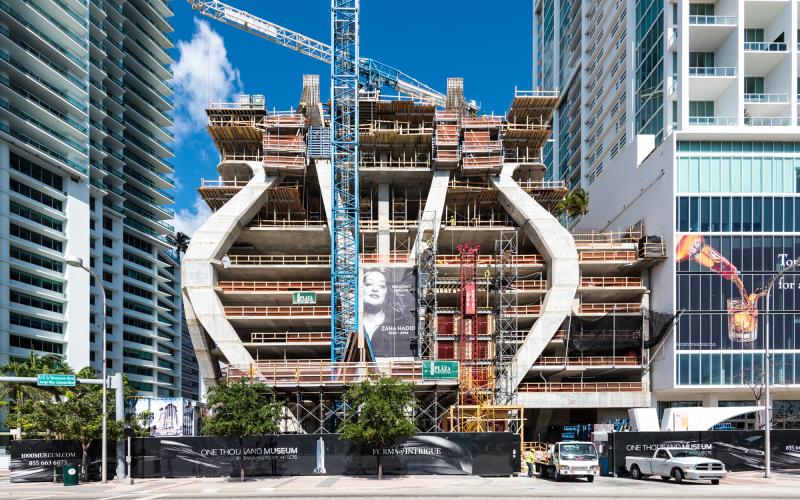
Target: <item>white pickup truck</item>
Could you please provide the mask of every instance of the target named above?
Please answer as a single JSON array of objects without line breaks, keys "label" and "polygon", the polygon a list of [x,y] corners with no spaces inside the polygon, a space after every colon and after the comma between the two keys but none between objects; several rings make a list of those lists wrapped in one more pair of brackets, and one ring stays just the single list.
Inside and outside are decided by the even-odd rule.
[{"label": "white pickup truck", "polygon": [[719,484],[720,480],[726,477],[727,472],[723,463],[717,460],[705,457],[698,451],[687,448],[669,448],[661,447],[656,450],[652,458],[626,456],[626,468],[634,479],[641,479],[648,476],[660,476],[662,480],[668,481],[673,477],[677,483],[681,483],[684,479],[695,480],[710,480],[712,484]]}]

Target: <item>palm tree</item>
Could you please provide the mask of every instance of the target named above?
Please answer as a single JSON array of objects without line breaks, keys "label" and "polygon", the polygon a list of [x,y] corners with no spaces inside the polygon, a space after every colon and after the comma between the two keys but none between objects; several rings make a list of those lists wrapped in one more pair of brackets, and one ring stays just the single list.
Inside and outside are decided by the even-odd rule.
[{"label": "palm tree", "polygon": [[181,256],[185,253],[188,248],[191,239],[188,235],[184,233],[179,231],[174,235],[169,235],[169,241],[175,248],[177,259],[179,261],[181,260]]},{"label": "palm tree", "polygon": [[559,216],[566,214],[570,219],[578,216],[587,214],[589,206],[589,198],[588,194],[584,189],[577,187],[565,195],[564,199],[559,202],[555,209],[555,214]]},{"label": "palm tree", "polygon": [[[70,374],[75,373],[59,354],[47,354],[43,356],[39,356],[31,352],[29,357],[23,360],[13,359],[4,365],[0,366],[0,374],[8,376],[23,377],[35,377],[39,374]],[[0,400],[10,401],[12,410],[14,410],[23,404],[25,400],[42,401],[50,400],[61,393],[61,389],[53,387],[40,387],[26,383],[0,382]]]}]

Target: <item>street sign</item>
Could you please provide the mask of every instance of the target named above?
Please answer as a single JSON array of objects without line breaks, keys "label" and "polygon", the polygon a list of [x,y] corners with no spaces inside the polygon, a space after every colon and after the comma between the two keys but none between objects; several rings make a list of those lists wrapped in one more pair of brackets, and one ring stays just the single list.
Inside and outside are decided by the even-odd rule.
[{"label": "street sign", "polygon": [[433,361],[427,360],[423,362],[423,379],[457,379],[459,370],[459,361]]},{"label": "street sign", "polygon": [[316,305],[316,292],[293,292],[293,305]]},{"label": "street sign", "polygon": [[75,375],[65,374],[37,374],[37,386],[56,387],[75,387],[77,380]]}]

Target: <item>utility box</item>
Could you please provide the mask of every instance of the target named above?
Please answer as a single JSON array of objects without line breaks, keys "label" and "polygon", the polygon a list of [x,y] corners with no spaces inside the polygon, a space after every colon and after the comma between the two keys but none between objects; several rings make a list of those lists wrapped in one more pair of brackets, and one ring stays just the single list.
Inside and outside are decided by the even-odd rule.
[{"label": "utility box", "polygon": [[79,484],[80,465],[72,464],[67,464],[63,466],[63,482],[64,486],[74,486]]}]

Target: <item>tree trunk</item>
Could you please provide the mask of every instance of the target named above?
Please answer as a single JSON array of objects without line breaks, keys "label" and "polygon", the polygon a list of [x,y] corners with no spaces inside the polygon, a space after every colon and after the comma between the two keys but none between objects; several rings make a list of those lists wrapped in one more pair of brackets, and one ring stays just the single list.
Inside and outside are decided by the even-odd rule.
[{"label": "tree trunk", "polygon": [[88,453],[91,442],[82,443],[82,454],[81,477],[84,482],[88,481]]},{"label": "tree trunk", "polygon": [[381,480],[382,478],[382,456],[379,452],[378,457],[378,480]]},{"label": "tree trunk", "polygon": [[239,438],[240,452],[240,482],[244,481],[245,474],[244,469],[244,457],[243,438],[241,437]]}]

